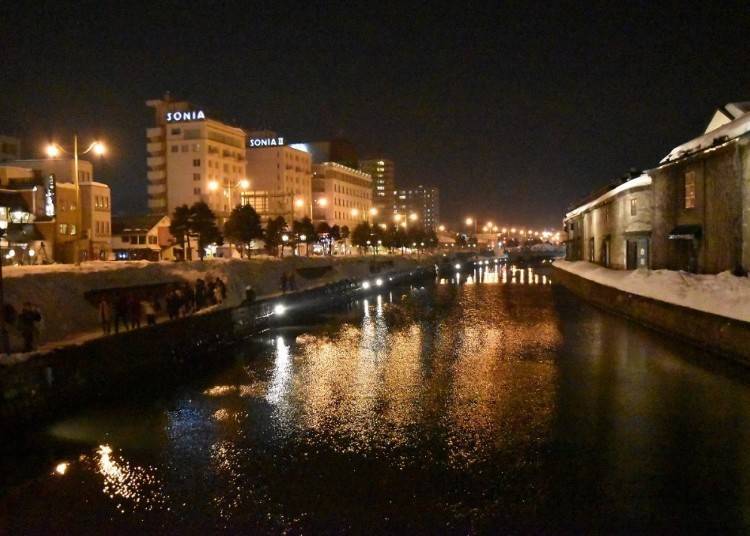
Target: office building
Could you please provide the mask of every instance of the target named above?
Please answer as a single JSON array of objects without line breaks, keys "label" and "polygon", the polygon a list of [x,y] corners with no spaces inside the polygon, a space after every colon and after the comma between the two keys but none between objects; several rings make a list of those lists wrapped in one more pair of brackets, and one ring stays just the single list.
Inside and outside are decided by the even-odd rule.
[{"label": "office building", "polygon": [[326,222],[330,225],[347,226],[351,231],[360,223],[370,221],[372,205],[372,180],[369,174],[334,162],[327,162],[314,165],[312,185],[313,195],[313,219],[315,223]]},{"label": "office building", "polygon": [[171,214],[177,206],[194,204],[199,201],[205,201],[221,222],[241,200],[241,191],[247,188],[245,162],[245,134],[243,130],[208,117],[205,111],[185,101],[175,101],[167,94],[163,99],[150,100],[145,103],[154,110],[154,126],[147,129],[148,201],[150,211],[155,214]]},{"label": "office building", "polygon": [[395,178],[395,170],[393,161],[385,158],[374,158],[360,161],[360,169],[364,172],[370,174],[372,178],[373,188],[373,205],[377,210],[374,220],[381,222],[388,222],[392,221],[395,201],[394,193],[396,189]]},{"label": "office building", "polygon": [[415,213],[417,220],[425,230],[436,230],[439,224],[439,190],[435,187],[419,185],[417,187],[399,190],[395,191],[393,213],[410,217]]}]

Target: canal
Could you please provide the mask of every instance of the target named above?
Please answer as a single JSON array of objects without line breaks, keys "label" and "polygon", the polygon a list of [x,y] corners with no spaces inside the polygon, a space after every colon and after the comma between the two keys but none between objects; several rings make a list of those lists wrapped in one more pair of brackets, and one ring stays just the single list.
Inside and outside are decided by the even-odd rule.
[{"label": "canal", "polygon": [[232,360],[209,375],[177,387],[127,392],[120,402],[83,411],[51,423],[22,439],[4,430],[1,449],[0,534],[286,532],[422,533],[515,532],[551,533],[584,531],[741,532],[750,522],[750,382],[747,374],[692,348],[590,306],[553,285],[546,270],[488,269],[481,277],[439,282],[418,288],[390,290],[353,304],[351,309],[276,330],[236,348]]}]

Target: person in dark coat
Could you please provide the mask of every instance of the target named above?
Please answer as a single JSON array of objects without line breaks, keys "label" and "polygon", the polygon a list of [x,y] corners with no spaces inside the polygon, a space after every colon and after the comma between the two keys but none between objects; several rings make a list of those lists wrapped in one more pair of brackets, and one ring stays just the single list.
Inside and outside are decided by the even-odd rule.
[{"label": "person in dark coat", "polygon": [[281,289],[282,293],[286,294],[288,287],[288,280],[286,271],[283,271],[281,275]]},{"label": "person in dark coat", "polygon": [[124,329],[129,329],[128,314],[128,304],[127,297],[121,293],[118,297],[117,301],[115,305],[114,325],[115,333],[119,333],[120,323],[122,322]]},{"label": "person in dark coat", "polygon": [[23,352],[32,352],[34,345],[34,334],[36,323],[41,322],[41,316],[38,310],[32,306],[29,302],[24,302],[22,311],[18,316],[18,328],[23,338],[24,344]]},{"label": "person in dark coat", "polygon": [[206,287],[205,282],[201,279],[196,280],[195,293],[195,309],[198,310],[202,309],[206,304]]},{"label": "person in dark coat", "polygon": [[130,322],[131,329],[140,328],[141,324],[142,314],[142,309],[141,302],[132,294],[130,294],[127,301],[128,307],[128,315]]}]

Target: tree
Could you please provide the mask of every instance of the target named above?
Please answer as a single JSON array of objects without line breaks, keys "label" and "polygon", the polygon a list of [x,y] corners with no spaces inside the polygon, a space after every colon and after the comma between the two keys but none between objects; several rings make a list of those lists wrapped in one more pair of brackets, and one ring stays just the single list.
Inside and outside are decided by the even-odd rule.
[{"label": "tree", "polygon": [[309,256],[309,244],[315,241],[315,229],[310,217],[306,217],[299,221],[294,221],[292,228],[296,240],[307,244],[306,251],[307,256]]},{"label": "tree", "polygon": [[249,245],[254,239],[263,237],[263,231],[261,225],[260,218],[254,208],[250,205],[236,206],[232,211],[224,227],[224,234],[226,238],[232,242],[239,244],[241,257],[244,257],[245,250],[249,248]]},{"label": "tree", "polygon": [[216,217],[205,202],[196,202],[190,209],[190,234],[196,237],[198,241],[198,253],[201,260],[204,259],[207,246],[213,243],[222,243],[222,237],[220,232],[216,223]]},{"label": "tree", "polygon": [[330,228],[330,235],[333,240],[340,240],[342,235],[341,234],[341,230],[339,226],[335,225]]},{"label": "tree", "polygon": [[340,236],[343,240],[348,238],[350,234],[350,230],[348,226],[345,225],[341,227],[340,232]]},{"label": "tree", "polygon": [[371,242],[371,228],[368,222],[364,222],[357,225],[351,235],[352,244],[356,246],[360,249],[360,254],[362,249],[370,245],[368,242]]},{"label": "tree", "polygon": [[285,220],[281,215],[276,218],[268,221],[264,235],[265,242],[268,253],[278,256],[279,250],[279,245],[282,244],[282,235],[286,229],[287,225]]},{"label": "tree", "polygon": [[185,204],[175,208],[170,220],[169,232],[183,248],[183,259],[190,259],[191,257],[190,253],[186,247],[186,240],[188,239],[190,231],[190,208]]}]

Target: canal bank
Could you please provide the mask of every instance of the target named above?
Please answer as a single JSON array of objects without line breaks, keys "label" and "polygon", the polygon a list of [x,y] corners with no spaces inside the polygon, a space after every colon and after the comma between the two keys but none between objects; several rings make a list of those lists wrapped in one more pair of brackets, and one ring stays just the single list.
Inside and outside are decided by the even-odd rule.
[{"label": "canal bank", "polygon": [[[613,285],[595,281],[592,277],[586,277],[586,270],[578,270],[576,274],[576,263],[558,261],[553,265],[555,282],[580,297],[606,310],[623,316],[654,329],[679,338],[697,346],[711,353],[725,357],[746,365],[750,365],[750,322],[674,303],[619,288]],[[699,298],[697,305],[709,308],[710,292],[701,305]],[[626,272],[615,275],[629,277]],[[606,270],[598,267],[594,270]]]},{"label": "canal bank", "polygon": [[[279,293],[253,302],[213,308],[171,321],[73,344],[63,344],[43,352],[7,357],[0,360],[0,421],[4,424],[30,424],[68,411],[90,401],[126,398],[134,386],[152,383],[160,384],[179,381],[183,378],[213,367],[227,359],[229,347],[272,326],[276,326],[341,305],[369,293],[434,276],[434,267],[427,258],[421,262],[413,260],[361,259],[356,263],[351,263],[343,273],[356,275],[340,277],[330,281],[337,272],[333,267],[314,267],[327,273],[320,284],[307,284],[308,288],[285,294]],[[279,273],[284,269],[284,264],[274,264]],[[230,280],[231,286],[238,286],[237,281]]]}]

